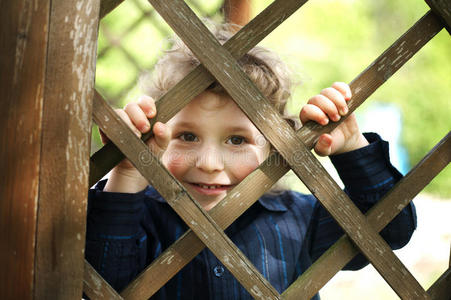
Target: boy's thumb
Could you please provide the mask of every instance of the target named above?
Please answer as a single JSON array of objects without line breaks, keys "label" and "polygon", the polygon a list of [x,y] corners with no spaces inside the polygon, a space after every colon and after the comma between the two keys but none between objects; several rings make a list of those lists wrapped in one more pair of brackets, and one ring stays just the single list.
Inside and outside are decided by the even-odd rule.
[{"label": "boy's thumb", "polygon": [[153,142],[151,146],[153,148],[155,148],[151,150],[157,155],[161,155],[162,154],[160,153],[165,151],[170,141],[171,137],[171,132],[169,127],[165,124],[160,122],[156,122],[153,127],[153,134],[154,132]]}]

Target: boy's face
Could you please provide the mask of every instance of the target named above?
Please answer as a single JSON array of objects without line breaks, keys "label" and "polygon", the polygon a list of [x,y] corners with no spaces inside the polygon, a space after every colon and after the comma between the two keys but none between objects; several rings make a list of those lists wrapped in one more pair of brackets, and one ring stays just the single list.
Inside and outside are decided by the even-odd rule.
[{"label": "boy's face", "polygon": [[177,178],[204,209],[209,210],[225,197],[227,193],[238,184],[262,162],[267,158],[270,150],[270,145],[253,124],[229,96],[216,94],[209,92],[204,92],[195,98],[166,124],[172,129],[172,138],[163,156],[163,163],[173,175]]}]

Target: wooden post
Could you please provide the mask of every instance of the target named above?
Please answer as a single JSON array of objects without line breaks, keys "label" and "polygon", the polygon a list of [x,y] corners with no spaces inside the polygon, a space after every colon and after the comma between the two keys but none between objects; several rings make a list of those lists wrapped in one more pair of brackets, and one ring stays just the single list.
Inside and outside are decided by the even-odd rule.
[{"label": "wooden post", "polygon": [[88,184],[92,94],[93,89],[99,8],[99,1],[43,1],[18,0],[14,1],[2,1],[0,5],[1,26],[0,85],[3,94],[1,116],[0,136],[2,141],[0,147],[0,234],[0,299],[81,299],[84,262],[86,203]]},{"label": "wooden post", "polygon": [[223,6],[225,18],[226,22],[235,24],[243,26],[247,24],[251,19],[251,0],[225,0]]},{"label": "wooden post", "polygon": [[20,0],[16,1],[1,1],[0,8],[1,27],[0,42],[1,47],[0,62],[0,88],[2,92],[2,108],[0,112],[0,171],[0,266],[0,299],[31,299],[33,284],[35,236],[36,232],[36,216],[39,186],[42,109],[46,51],[49,5],[49,1],[39,1],[35,4],[31,1]]}]

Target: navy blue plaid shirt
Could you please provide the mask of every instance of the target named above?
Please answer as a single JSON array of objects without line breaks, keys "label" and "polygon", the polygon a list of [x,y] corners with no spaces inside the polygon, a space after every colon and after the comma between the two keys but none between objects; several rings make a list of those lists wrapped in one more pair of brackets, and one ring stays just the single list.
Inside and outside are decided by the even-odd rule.
[{"label": "navy blue plaid shirt", "polygon": [[[118,291],[126,287],[148,264],[173,243],[189,228],[158,193],[154,188],[150,187],[139,193],[133,194],[102,192],[106,181],[101,181],[89,194],[86,251],[86,258],[99,273]],[[312,195],[306,195],[291,191],[286,191],[278,195],[265,195],[224,231],[280,294],[344,233],[341,229]],[[345,191],[359,208],[365,212],[403,176],[390,163],[388,155],[388,144],[380,139],[376,134],[365,134],[371,144],[358,150],[334,156],[331,159],[345,186]],[[250,295],[239,283],[219,260],[206,248],[151,298],[154,299],[225,299],[252,299]],[[414,205],[410,204],[382,231],[382,235],[392,248],[396,249],[405,245],[409,240],[416,226],[416,217]],[[344,268],[352,270],[361,268],[368,263],[362,255],[358,255]]]}]

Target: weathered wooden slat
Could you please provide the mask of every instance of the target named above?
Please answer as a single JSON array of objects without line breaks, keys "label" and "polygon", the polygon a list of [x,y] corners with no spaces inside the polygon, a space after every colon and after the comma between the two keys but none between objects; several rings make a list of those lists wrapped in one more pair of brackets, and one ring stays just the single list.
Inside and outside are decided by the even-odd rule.
[{"label": "weathered wooden slat", "polygon": [[40,176],[36,243],[35,299],[76,299],[81,297],[83,285],[86,211],[89,167],[89,151],[91,131],[91,111],[95,72],[95,64],[99,7],[100,1],[81,2],[73,1],[51,1],[50,13],[48,34],[47,59],[44,91]]},{"label": "weathered wooden slat", "polygon": [[427,291],[433,300],[450,300],[451,298],[451,268],[447,268],[449,269],[443,273],[439,278]]},{"label": "weathered wooden slat", "polygon": [[[276,153],[269,158],[256,170],[250,176],[255,176],[256,180],[252,181],[246,179],[239,185],[219,204],[211,212],[218,224],[228,226],[290,169],[280,155]],[[185,238],[179,240],[166,251],[121,294],[125,297],[131,295],[141,295],[145,298],[152,295],[205,247],[192,231],[188,231]],[[371,94],[382,84],[381,78],[386,81],[397,69],[393,69],[389,74],[375,62],[385,61],[391,51],[387,50],[378,58],[350,84],[352,89],[357,91],[356,86],[363,86],[370,90],[354,99],[350,100],[350,108],[355,109]],[[419,46],[412,51],[417,51],[433,37],[442,27],[431,12],[429,12],[421,19],[388,49],[396,49],[402,44],[411,48],[410,43]],[[332,131],[336,124],[332,123],[322,128],[311,122],[301,128],[298,133],[309,147],[313,147],[313,142],[323,133]],[[233,196],[240,193],[240,206],[230,205]],[[416,38],[423,35],[427,37],[418,44]],[[272,162],[276,162],[277,169]],[[217,220],[216,215],[222,218]]]},{"label": "weathered wooden slat", "polygon": [[[419,163],[366,214],[368,221],[376,231],[380,231],[444,168],[448,165],[451,160],[451,133],[448,133]],[[345,234],[331,247],[303,274],[282,294],[284,299],[310,299],[339,271],[359,252]]]},{"label": "weathered wooden slat", "polygon": [[123,299],[96,271],[86,260],[85,262],[83,286],[83,290],[86,294],[92,300],[98,300],[102,299],[109,300],[118,300]]},{"label": "weathered wooden slat", "polygon": [[[276,0],[236,34],[228,41],[223,45],[235,58],[239,58],[251,49],[266,36],[304,4],[308,0]],[[156,103],[158,114],[155,118],[151,120],[152,124],[158,121],[165,123],[171,118],[193,98],[206,89],[215,79],[203,66],[198,66],[182,80],[162,97]],[[91,186],[99,180],[119,162],[124,157],[114,144],[110,143],[99,150],[91,157],[90,164],[90,184]],[[143,140],[147,140],[151,135],[151,133],[143,136]]]},{"label": "weathered wooden slat", "polygon": [[[93,119],[105,133],[119,148],[149,182],[160,194],[202,241],[229,270],[235,277],[249,292],[255,299],[279,299],[280,295],[256,269],[243,253],[236,247],[209,215],[186,191],[183,187],[150,151],[147,145],[138,138],[105,101],[96,93],[93,105]],[[122,130],[126,137],[119,134]]]},{"label": "weathered wooden slat", "polygon": [[99,19],[101,19],[103,18],[109,13],[122,3],[125,0],[101,0],[99,14]]},{"label": "weathered wooden slat", "polygon": [[[350,113],[353,111],[379,87],[385,82],[411,58],[429,41],[439,32],[442,30],[443,26],[439,19],[432,11],[429,11],[421,18],[391,46],[381,54],[378,58],[349,84],[353,93],[353,97],[348,103]],[[339,122],[334,122],[324,127],[318,124],[312,124],[305,130],[299,133],[306,146],[309,147],[315,143],[320,134],[330,130],[329,128],[333,126],[338,126],[342,120]]]},{"label": "weathered wooden slat", "polygon": [[48,34],[45,30],[48,26],[50,1],[41,1],[37,2],[22,0],[15,1],[2,1],[0,7],[1,32],[0,37],[1,52],[0,59],[0,89],[2,93],[2,108],[0,112],[0,263],[0,299],[33,299],[33,274],[35,267],[35,256],[36,212],[38,206],[41,138],[42,132],[42,119],[43,89],[45,82],[45,66]]},{"label": "weathered wooden slat", "polygon": [[432,10],[444,23],[447,30],[450,35],[451,33],[451,2],[448,0],[425,0],[426,3],[430,6]]},{"label": "weathered wooden slat", "polygon": [[[288,125],[254,85],[231,55],[224,49],[204,25],[183,1],[179,0],[164,1],[154,0],[149,0],[153,6],[192,51],[205,67],[209,70],[256,126],[287,161],[294,172],[304,183],[328,211],[388,283],[401,298],[420,298],[429,299],[428,295],[421,286],[396,256],[385,241],[371,228],[366,219],[358,209],[341,189]],[[404,56],[398,54],[398,59]]]}]

